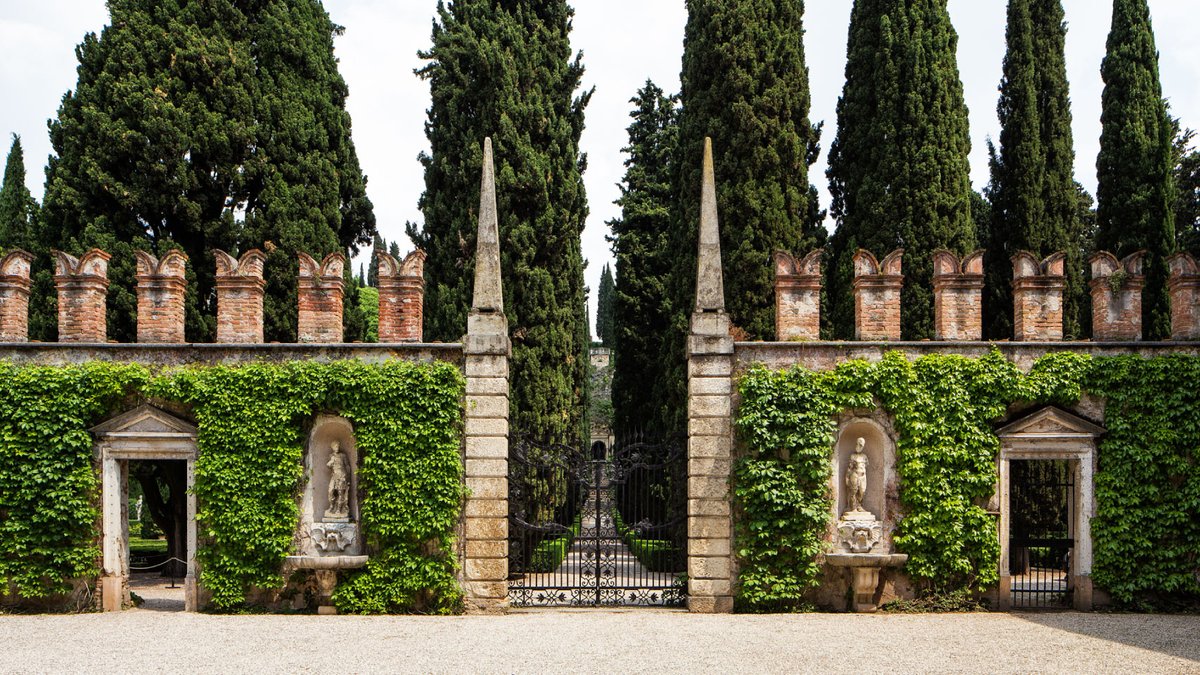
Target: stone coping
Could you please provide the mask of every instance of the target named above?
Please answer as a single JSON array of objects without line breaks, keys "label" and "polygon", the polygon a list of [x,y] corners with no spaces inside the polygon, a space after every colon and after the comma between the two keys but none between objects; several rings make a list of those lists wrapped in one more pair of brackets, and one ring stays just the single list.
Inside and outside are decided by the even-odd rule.
[{"label": "stone coping", "polygon": [[1137,355],[1147,357],[1175,354],[1200,355],[1200,342],[1085,342],[1045,341],[1041,342],[861,341],[799,341],[795,342],[735,342],[735,360],[739,371],[755,363],[762,363],[772,368],[780,368],[798,364],[816,370],[828,370],[847,360],[881,361],[887,352],[898,351],[913,359],[932,354],[957,354],[969,357],[978,357],[986,354],[994,347],[1024,370],[1028,370],[1036,360],[1047,354],[1057,352],[1072,352],[1097,356]]},{"label": "stone coping", "polygon": [[261,344],[226,344],[204,343],[173,344],[125,343],[0,343],[0,360],[18,364],[63,365],[99,361],[135,363],[151,366],[214,365],[234,365],[260,362],[275,363],[307,360],[321,362],[344,360],[359,360],[370,363],[380,363],[391,360],[426,362],[443,361],[460,365],[464,362],[462,345],[458,343],[392,343],[296,344],[271,343]]}]

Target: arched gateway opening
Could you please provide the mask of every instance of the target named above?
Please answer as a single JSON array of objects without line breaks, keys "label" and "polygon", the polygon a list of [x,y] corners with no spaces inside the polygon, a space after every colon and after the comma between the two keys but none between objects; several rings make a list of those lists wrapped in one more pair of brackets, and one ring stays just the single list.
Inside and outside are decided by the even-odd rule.
[{"label": "arched gateway opening", "polygon": [[[183,610],[197,610],[196,529],[196,499],[192,492],[197,451],[196,427],[150,405],[143,405],[91,429],[102,474],[102,553],[101,599],[103,611],[118,611],[129,605],[131,574],[139,571],[160,574],[156,568],[170,566],[167,572],[182,576]],[[152,564],[131,565],[129,489],[132,465],[134,481],[143,487],[143,511],[158,509],[168,542],[166,559]],[[163,492],[154,494],[160,484]]]}]

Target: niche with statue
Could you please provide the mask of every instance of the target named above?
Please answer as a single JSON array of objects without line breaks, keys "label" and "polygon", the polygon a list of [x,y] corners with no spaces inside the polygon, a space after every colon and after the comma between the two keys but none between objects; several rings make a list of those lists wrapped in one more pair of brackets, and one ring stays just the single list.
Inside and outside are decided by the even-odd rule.
[{"label": "niche with statue", "polygon": [[317,416],[309,437],[305,463],[305,487],[302,498],[300,522],[296,537],[296,554],[287,558],[287,566],[293,569],[316,570],[318,612],[322,614],[336,613],[330,600],[337,583],[337,570],[359,568],[366,564],[360,526],[358,495],[358,455],[352,424],[345,418],[329,415]]},{"label": "niche with statue", "polygon": [[895,516],[888,494],[895,494],[895,449],[893,441],[877,421],[866,418],[849,420],[841,427],[833,456],[836,521],[833,551],[825,555],[827,563],[835,567],[849,568],[853,571],[854,611],[874,612],[881,568],[903,566],[908,556],[893,553],[891,534]]}]

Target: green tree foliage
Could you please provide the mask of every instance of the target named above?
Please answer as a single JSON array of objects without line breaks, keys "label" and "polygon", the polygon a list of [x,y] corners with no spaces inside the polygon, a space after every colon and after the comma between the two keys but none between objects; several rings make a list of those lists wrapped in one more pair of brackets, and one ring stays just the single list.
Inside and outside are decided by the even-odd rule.
[{"label": "green tree foliage", "polygon": [[422,156],[427,186],[420,203],[424,216],[424,228],[408,227],[409,237],[426,252],[426,336],[435,340],[457,340],[465,328],[473,276],[479,181],[483,139],[490,135],[494,142],[505,306],[513,339],[512,394],[514,430],[543,437],[572,438],[583,429],[587,362],[587,322],[580,237],[588,211],[582,177],[586,162],[578,147],[590,91],[576,96],[583,72],[581,56],[572,57],[569,37],[573,11],[564,0],[499,2],[460,0],[447,5],[440,2],[430,50],[421,55],[429,62],[418,73],[430,83],[433,101],[426,127],[432,153]]},{"label": "green tree foliage", "polygon": [[844,92],[838,104],[838,135],[831,148],[828,173],[838,227],[832,239],[832,256],[827,283],[832,325],[836,338],[853,337],[852,256],[859,247],[881,256],[904,247],[903,334],[907,340],[933,337],[932,253],[942,247],[964,255],[976,245],[972,221],[968,155],[970,148],[967,113],[956,61],[957,36],[951,24],[945,0],[856,0],[852,11]]},{"label": "green tree foliage", "polygon": [[364,328],[363,341],[369,343],[378,343],[379,303],[379,292],[377,288],[365,286],[359,290],[359,301],[360,311],[364,318]]},{"label": "green tree foliage", "polygon": [[1146,284],[1143,295],[1143,335],[1148,339],[1160,339],[1170,335],[1170,312],[1166,286],[1167,274],[1166,258],[1175,250],[1173,159],[1173,141],[1175,128],[1163,99],[1158,69],[1158,59],[1147,0],[1114,0],[1112,24],[1102,69],[1104,82],[1101,147],[1097,165],[1097,247],[1121,257],[1142,249],[1148,251],[1145,262]]},{"label": "green tree foliage", "polygon": [[776,249],[804,253],[825,244],[826,234],[807,171],[819,153],[820,127],[809,122],[810,93],[803,41],[803,0],[689,0],[681,80],[683,109],[680,121],[676,192],[679,196],[674,253],[677,284],[673,298],[676,327],[685,326],[694,296],[697,231],[699,220],[703,138],[713,138],[727,309],[735,325],[753,339],[774,338],[774,279],[770,256]]},{"label": "green tree foliage", "polygon": [[23,149],[19,136],[14,134],[0,188],[0,249],[7,251],[19,248],[33,252],[39,244],[35,230],[37,223],[39,207],[27,188]]},{"label": "green tree foliage", "polygon": [[372,252],[367,273],[367,286],[374,288],[378,288],[378,267],[380,255],[387,252],[387,244],[383,238],[377,233],[373,236]]},{"label": "green tree foliage", "polygon": [[[249,3],[118,0],[109,3],[111,23],[99,36],[88,34],[78,49],[78,87],[66,95],[50,130],[54,152],[47,169],[45,246],[77,252],[95,246],[110,251],[109,337],[123,341],[135,339],[134,250],[140,248],[159,253],[176,246],[187,252],[196,282],[188,304],[188,339],[207,341],[215,331],[214,248],[235,252],[257,246],[271,251],[266,327],[268,339],[294,341],[296,251],[304,250],[317,257],[356,246],[373,231],[374,221],[349,136],[349,120],[344,109],[345,90],[332,53],[333,26],[317,0],[263,0]],[[40,339],[54,339],[53,304],[36,302],[30,330]]]},{"label": "green tree foliage", "polygon": [[1178,243],[1178,247],[1195,255],[1200,255],[1200,151],[1192,145],[1196,132],[1190,129],[1181,129],[1175,136],[1175,166],[1174,175],[1176,186],[1176,198],[1174,209]]},{"label": "green tree foliage", "polygon": [[989,194],[993,209],[990,231],[979,241],[986,246],[987,279],[984,308],[986,332],[991,339],[1012,338],[1012,257],[1020,250],[1030,251],[1041,257],[1060,251],[1067,252],[1064,318],[1067,337],[1082,337],[1091,321],[1081,314],[1086,288],[1084,280],[1084,253],[1080,243],[1082,235],[1074,176],[1074,154],[1069,92],[1064,54],[1066,30],[1061,0],[1010,0],[1008,8],[1007,47],[998,113],[1001,124],[1000,147],[989,146],[992,176]]},{"label": "green tree foliage", "polygon": [[614,306],[615,282],[610,266],[606,263],[602,271],[597,298],[597,308],[596,333],[605,347],[611,347],[615,338],[614,313]]},{"label": "green tree foliage", "polygon": [[678,124],[678,97],[667,95],[649,80],[631,101],[635,107],[630,115],[633,120],[628,129],[626,171],[617,203],[621,208],[621,217],[610,221],[612,250],[617,262],[613,298],[613,365],[612,402],[614,409],[614,429],[620,438],[632,431],[658,425],[670,371],[664,362],[664,348],[668,346],[671,322],[667,297],[673,261],[670,236],[675,195],[672,180],[675,170]]}]

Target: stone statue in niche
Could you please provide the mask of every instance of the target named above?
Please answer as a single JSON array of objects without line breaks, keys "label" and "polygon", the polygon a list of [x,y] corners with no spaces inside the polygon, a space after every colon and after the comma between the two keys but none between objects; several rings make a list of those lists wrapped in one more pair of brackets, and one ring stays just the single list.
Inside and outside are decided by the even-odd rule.
[{"label": "stone statue in niche", "polygon": [[341,449],[339,442],[335,440],[331,444],[331,453],[326,465],[330,470],[328,486],[328,507],[324,514],[324,520],[335,522],[348,522],[350,514],[349,502],[350,482],[350,469],[348,457]]},{"label": "stone statue in niche", "polygon": [[845,483],[847,490],[847,510],[851,513],[865,513],[863,506],[867,489],[867,472],[869,461],[865,451],[866,440],[861,437],[857,439],[855,451],[849,457],[846,470]]}]

